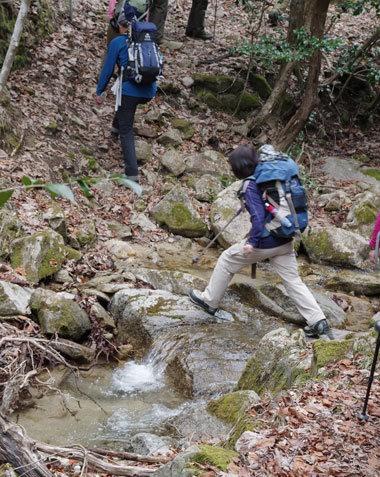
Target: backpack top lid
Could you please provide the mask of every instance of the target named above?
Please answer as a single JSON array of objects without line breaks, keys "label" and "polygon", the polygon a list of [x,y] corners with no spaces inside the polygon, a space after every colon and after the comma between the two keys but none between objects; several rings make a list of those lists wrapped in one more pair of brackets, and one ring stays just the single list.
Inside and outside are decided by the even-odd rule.
[{"label": "backpack top lid", "polygon": [[259,150],[259,163],[255,170],[254,177],[257,184],[265,182],[277,180],[284,181],[290,181],[295,176],[299,176],[299,170],[297,165],[290,157],[283,153],[277,151],[270,145],[264,145]]}]

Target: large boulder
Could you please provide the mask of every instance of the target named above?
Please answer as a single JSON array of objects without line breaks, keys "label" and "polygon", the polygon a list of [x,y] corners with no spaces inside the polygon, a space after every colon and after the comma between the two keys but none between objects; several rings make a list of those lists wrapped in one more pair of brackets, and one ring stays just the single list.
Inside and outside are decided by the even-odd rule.
[{"label": "large boulder", "polygon": [[208,174],[204,174],[195,184],[194,189],[195,187],[195,195],[196,199],[202,201],[211,202],[223,189],[222,183],[219,179],[212,175]]},{"label": "large boulder", "polygon": [[255,391],[260,395],[267,391],[274,395],[296,383],[300,383],[310,378],[311,356],[305,352],[306,348],[305,333],[301,330],[291,334],[285,328],[280,328],[266,334],[260,341],[258,349],[248,362],[246,367],[238,383],[238,389],[242,390],[246,389]]},{"label": "large boulder", "polygon": [[73,300],[63,297],[59,294],[41,288],[34,291],[31,297],[30,306],[32,311],[36,316],[39,323],[44,333],[51,335],[57,334],[61,337],[75,340],[79,340],[87,332],[91,329],[91,322],[85,311],[76,303]]},{"label": "large boulder", "polygon": [[[240,200],[238,199],[237,194],[241,184],[241,182],[237,181],[218,194],[217,198],[212,204],[210,217],[214,234],[218,234],[226,225],[228,222],[241,206]],[[227,248],[233,244],[245,238],[251,228],[250,216],[248,212],[244,211],[237,216],[231,225],[225,229],[218,238],[218,241],[222,247]]]},{"label": "large boulder", "polygon": [[186,163],[186,172],[193,173],[201,175],[208,174],[218,177],[231,178],[231,171],[228,162],[227,158],[221,154],[214,151],[206,151],[202,153],[197,153],[187,157],[185,161]]},{"label": "large boulder", "polygon": [[[109,310],[116,319],[118,332],[116,338],[119,343],[130,342],[137,351],[136,357],[142,357],[152,350],[159,355],[162,365],[166,365],[166,372],[178,390],[185,396],[204,395],[213,395],[218,392],[229,392],[234,387],[257,343],[257,336],[261,336],[267,331],[279,324],[268,319],[261,321],[262,314],[236,302],[227,305],[232,312],[223,311],[213,317],[191,303],[189,299],[163,290],[139,289],[126,289],[115,294],[110,303]],[[242,316],[244,321],[251,323],[249,328],[238,322]]]},{"label": "large boulder", "polygon": [[372,234],[373,229],[380,207],[380,197],[377,190],[369,190],[358,195],[354,203],[350,209],[343,227],[357,232],[365,237],[369,240]]},{"label": "large boulder", "polygon": [[347,270],[342,270],[326,277],[326,278],[323,282],[323,287],[329,290],[340,291],[347,293],[353,293],[356,295],[373,296],[380,295],[380,284],[378,272],[354,272]]},{"label": "large boulder", "polygon": [[29,313],[29,303],[31,295],[33,290],[31,289],[21,287],[21,286],[4,281],[0,280],[0,316],[10,316],[19,314],[24,315]]},{"label": "large boulder", "polygon": [[206,225],[192,203],[186,190],[180,186],[176,186],[152,209],[151,214],[159,223],[167,225],[170,231],[177,234],[188,237],[200,237],[207,234],[208,230]]},{"label": "large boulder", "polygon": [[183,154],[179,152],[174,149],[169,149],[160,159],[162,165],[168,169],[174,176],[178,176],[182,174],[186,169],[186,165],[184,159]]},{"label": "large boulder", "polygon": [[366,268],[366,260],[368,256],[368,241],[358,234],[350,231],[335,227],[329,226],[312,226],[307,232],[303,234],[303,238],[302,243],[309,257],[316,263],[340,266],[347,268]]},{"label": "large boulder", "polygon": [[68,252],[68,250],[61,235],[54,231],[50,230],[45,232],[40,232],[28,237],[23,237],[13,242],[13,250],[11,256],[11,263],[13,268],[24,268],[26,273],[26,277],[30,282],[35,283],[44,278],[55,274],[61,267]]}]

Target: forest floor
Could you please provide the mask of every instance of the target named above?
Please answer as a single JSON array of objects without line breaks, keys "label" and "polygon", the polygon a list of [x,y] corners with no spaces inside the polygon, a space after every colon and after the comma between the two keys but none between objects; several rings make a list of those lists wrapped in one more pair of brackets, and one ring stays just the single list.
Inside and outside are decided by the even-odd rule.
[{"label": "forest floor", "polygon": [[[22,112],[17,119],[17,129],[23,139],[10,154],[0,153],[0,176],[14,187],[20,184],[23,176],[55,182],[61,181],[64,170],[75,176],[100,175],[104,172],[121,173],[123,166],[119,143],[111,139],[110,130],[113,113],[113,96],[109,93],[102,107],[95,106],[95,92],[100,63],[105,47],[106,17],[106,2],[83,1],[74,3],[74,23],[70,23],[67,16],[61,16],[56,30],[49,40],[43,40],[30,51],[30,63],[26,68],[11,75],[8,84],[13,105]],[[355,361],[342,361],[331,366],[329,378],[322,382],[311,382],[301,389],[292,389],[274,401],[266,397],[249,412],[260,417],[266,436],[247,457],[245,461],[236,461],[229,471],[231,476],[302,476],[311,475],[367,476],[380,474],[380,392],[379,375],[375,375],[368,412],[371,419],[359,422],[357,415],[361,410],[369,374],[358,355]],[[209,30],[216,34],[213,42],[203,42],[186,38],[184,32],[191,1],[170,2],[165,41],[162,47],[165,64],[165,80],[181,90],[181,98],[174,99],[161,91],[155,100],[139,110],[135,129],[153,147],[153,159],[141,167],[141,184],[146,184],[149,170],[158,175],[149,197],[145,198],[147,213],[162,197],[161,190],[164,180],[159,159],[167,148],[146,137],[147,129],[156,136],[169,127],[172,116],[192,120],[195,133],[192,139],[183,143],[182,150],[185,155],[207,148],[214,148],[226,155],[237,145],[251,141],[233,131],[233,126],[243,125],[243,120],[204,108],[195,113],[187,105],[191,93],[182,86],[181,79],[196,72],[223,74],[244,71],[246,59],[235,56],[218,60],[234,42],[244,39],[247,31],[240,8],[231,0],[220,2],[209,2],[207,22]],[[358,114],[349,97],[339,105],[317,110],[307,131],[303,155],[298,158],[312,175],[313,183],[326,185],[326,178],[320,177],[319,164],[327,156],[346,158],[356,155],[367,156],[365,165],[380,166],[380,124],[371,122],[362,127],[353,119],[349,125],[342,125],[342,113],[347,112],[354,116]],[[113,237],[111,232],[101,225],[103,220],[111,220],[130,225],[131,211],[135,210],[135,197],[129,189],[119,185],[116,196],[109,197],[98,191],[93,192],[97,207],[89,207],[78,187],[74,192],[77,201],[74,207],[67,199],[59,199],[65,210],[69,234],[74,234],[84,215],[96,219],[100,245],[84,253],[92,270],[103,269],[109,259],[100,242]],[[17,189],[12,198],[24,223],[25,233],[34,233],[47,227],[37,216],[50,199],[46,192]],[[370,15],[355,18],[345,15],[329,31],[346,36],[349,31],[349,41],[358,42],[366,37],[373,27],[373,20]],[[151,243],[167,240],[170,234],[164,230],[147,233],[131,225],[134,242]],[[153,111],[164,118],[163,126],[148,125],[145,119],[147,111]],[[223,474],[205,466],[203,477]],[[88,165],[93,157],[100,167],[91,173]],[[61,471],[59,465],[52,465],[51,470],[58,475],[72,475]],[[260,30],[268,34],[273,30],[265,20]],[[223,133],[216,134],[220,122],[228,126]],[[323,66],[323,75],[327,70],[326,64],[335,61],[332,56]],[[325,214],[320,220],[331,220]],[[75,272],[83,273],[84,265]]]}]

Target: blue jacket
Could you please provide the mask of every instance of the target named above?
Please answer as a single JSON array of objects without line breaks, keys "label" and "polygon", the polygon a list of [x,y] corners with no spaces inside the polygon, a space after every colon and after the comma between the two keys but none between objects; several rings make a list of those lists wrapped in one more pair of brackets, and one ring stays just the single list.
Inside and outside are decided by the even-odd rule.
[{"label": "blue jacket", "polygon": [[260,237],[264,228],[265,220],[269,213],[265,208],[262,198],[262,195],[258,186],[254,180],[249,180],[249,184],[245,193],[245,201],[247,209],[251,216],[252,226],[248,242],[251,245],[256,248],[268,249],[280,246],[291,241],[293,239],[281,238],[276,238],[271,235],[264,237]]},{"label": "blue jacket", "polygon": [[[110,79],[114,71],[118,58],[121,66],[126,67],[128,59],[128,51],[126,43],[126,35],[120,35],[112,40],[109,45],[105,62],[101,73],[98,82],[96,94],[99,95],[105,90]],[[157,89],[156,82],[146,85],[140,85],[132,81],[124,81],[122,88],[122,94],[128,96],[148,98],[154,98]]]}]

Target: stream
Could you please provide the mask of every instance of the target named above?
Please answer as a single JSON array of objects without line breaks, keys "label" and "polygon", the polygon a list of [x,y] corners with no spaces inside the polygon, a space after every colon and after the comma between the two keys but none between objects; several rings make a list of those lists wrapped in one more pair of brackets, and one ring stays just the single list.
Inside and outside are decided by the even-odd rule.
[{"label": "stream", "polygon": [[[78,444],[123,450],[135,450],[129,445],[132,438],[140,432],[176,438],[176,427],[167,424],[182,415],[196,415],[203,412],[206,401],[227,391],[232,391],[246,363],[263,335],[282,326],[294,331],[295,326],[270,317],[258,317],[246,323],[236,320],[226,311],[214,322],[193,324],[190,338],[186,337],[190,352],[187,359],[197,363],[197,374],[194,378],[194,387],[199,391],[191,398],[185,397],[177,391],[165,371],[171,353],[181,339],[182,329],[155,342],[151,351],[144,359],[117,364],[106,364],[95,367],[77,378],[65,369],[55,368],[45,378],[53,376],[61,394],[52,393],[37,399],[35,407],[18,411],[18,422],[25,427],[31,437],[53,445],[67,445]],[[348,310],[346,328],[356,331],[367,329],[373,310],[380,305],[379,300],[346,296],[347,300],[354,305]],[[202,264],[192,267],[180,263],[178,256],[159,254],[166,261],[162,269],[186,271],[203,278],[208,278],[215,262],[216,252],[212,251]],[[322,278],[332,272],[332,268],[308,263],[305,258],[299,257],[300,273],[308,286],[322,291],[320,284]],[[259,264],[256,284],[279,283],[278,278],[267,264]],[[248,269],[234,276],[234,282],[251,283]],[[190,439],[198,425],[195,419],[190,435],[181,435],[182,439]],[[145,266],[144,260],[137,265]]]}]

